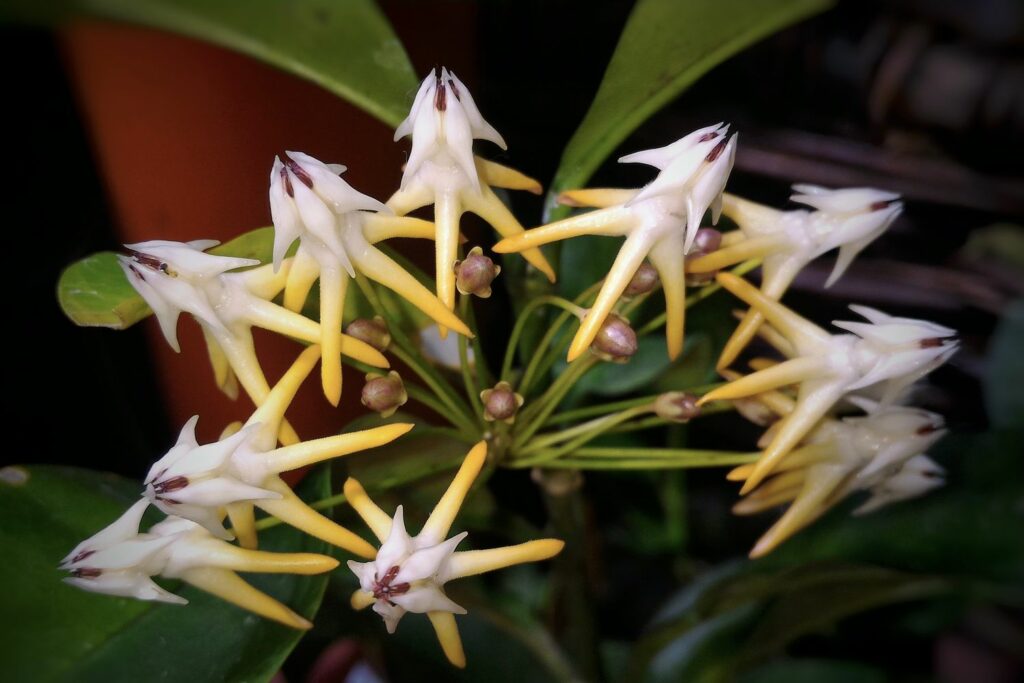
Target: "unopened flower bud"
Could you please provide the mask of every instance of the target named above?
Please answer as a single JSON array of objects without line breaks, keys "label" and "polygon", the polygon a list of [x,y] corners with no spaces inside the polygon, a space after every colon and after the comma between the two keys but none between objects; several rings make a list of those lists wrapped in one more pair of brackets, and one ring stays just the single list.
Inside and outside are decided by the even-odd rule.
[{"label": "unopened flower bud", "polygon": [[475,295],[482,298],[487,298],[491,296],[491,284],[501,270],[500,266],[496,266],[490,258],[483,255],[482,247],[474,247],[468,254],[465,260],[455,262],[454,269],[456,276],[456,286],[459,292],[465,295]]},{"label": "unopened flower bud", "polygon": [[500,381],[491,389],[484,390],[480,394],[480,398],[484,405],[484,420],[489,421],[499,420],[509,424],[513,423],[517,412],[524,402],[523,396],[515,392],[508,382]]},{"label": "unopened flower bud", "polygon": [[647,293],[653,290],[656,285],[659,281],[659,276],[657,271],[649,262],[645,261],[640,265],[624,291],[624,296],[631,297]]},{"label": "unopened flower bud", "polygon": [[404,385],[400,376],[396,371],[390,371],[386,376],[378,373],[370,373],[366,375],[366,382],[363,387],[361,395],[361,403],[371,410],[380,413],[381,417],[388,417],[395,413],[397,409],[406,403],[408,398]]},{"label": "unopened flower bud", "polygon": [[654,403],[655,413],[660,417],[671,421],[684,423],[700,415],[702,409],[697,404],[698,399],[696,395],[684,392],[666,392],[657,397]]},{"label": "unopened flower bud", "polygon": [[386,321],[380,316],[375,316],[371,319],[360,318],[352,321],[345,329],[345,333],[368,344],[379,351],[385,351],[390,344],[391,338]]},{"label": "unopened flower bud", "polygon": [[600,328],[590,348],[597,355],[604,360],[619,363],[625,363],[636,353],[638,346],[636,334],[625,318],[613,313],[609,315]]},{"label": "unopened flower bud", "polygon": [[[722,233],[712,228],[702,228],[697,231],[692,247],[686,258],[687,262],[707,255],[719,249],[722,241]],[[688,286],[703,286],[714,280],[716,271],[709,271],[700,273],[686,273],[686,282]]]}]

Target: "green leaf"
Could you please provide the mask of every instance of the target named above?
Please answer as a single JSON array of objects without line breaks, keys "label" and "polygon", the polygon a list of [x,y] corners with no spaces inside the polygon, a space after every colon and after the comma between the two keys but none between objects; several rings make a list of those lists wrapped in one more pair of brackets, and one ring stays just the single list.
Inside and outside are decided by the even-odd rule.
[{"label": "green leaf", "polygon": [[1006,310],[993,336],[988,353],[988,365],[984,385],[984,395],[987,412],[994,426],[1006,428],[1024,428],[1024,353],[1024,300],[1018,300]]},{"label": "green leaf", "polygon": [[[74,468],[38,466],[0,469],[0,543],[10,550],[0,568],[0,577],[5,589],[0,600],[0,612],[18,624],[5,630],[5,655],[0,660],[0,681],[179,681],[189,683],[208,680],[251,681],[270,680],[303,633],[255,616],[191,587],[171,588],[191,602],[186,606],[158,604],[88,593],[63,583],[57,565],[72,547],[118,517],[139,496],[140,484],[112,475]],[[328,577],[245,574],[244,579],[311,619],[321,602]],[[262,550],[326,553],[328,545],[284,525],[260,534]],[[306,479],[298,491],[305,499],[322,498],[329,492],[329,471],[324,466]]]},{"label": "green leaf", "polygon": [[345,0],[339,3],[328,0],[249,0],[241,3],[235,0],[58,0],[42,3],[31,0],[17,0],[0,9],[0,15],[37,23],[63,22],[85,16],[135,23],[186,35],[243,53],[313,82],[347,100],[387,124],[395,127],[406,115],[418,82],[409,59],[383,13],[372,0]]},{"label": "green leaf", "polygon": [[[827,8],[828,0],[639,0],[630,16],[590,109],[566,148],[551,188],[547,211],[552,214],[555,196],[563,190],[582,186],[608,155],[651,115],[671,101],[716,65],[770,34]],[[560,209],[548,218],[566,216],[567,209]]]}]

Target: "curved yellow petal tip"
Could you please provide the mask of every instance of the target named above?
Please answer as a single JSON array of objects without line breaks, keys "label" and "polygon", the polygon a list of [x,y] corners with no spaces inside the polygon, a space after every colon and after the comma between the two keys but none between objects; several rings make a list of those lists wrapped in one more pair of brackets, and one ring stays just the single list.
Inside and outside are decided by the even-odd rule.
[{"label": "curved yellow petal tip", "polygon": [[472,447],[468,453],[464,462],[464,466],[475,468],[481,468],[486,457],[488,448],[486,440],[481,440]]},{"label": "curved yellow petal tip", "polygon": [[728,472],[726,476],[727,480],[732,481],[744,481],[753,470],[753,464],[744,464],[746,465],[741,465]]},{"label": "curved yellow petal tip", "polygon": [[517,237],[513,237],[509,238],[506,238],[499,241],[492,247],[492,251],[498,253],[512,253],[518,251],[513,247]]},{"label": "curved yellow petal tip", "polygon": [[537,556],[537,561],[549,559],[561,553],[565,546],[565,542],[560,539],[539,539],[534,542],[534,546]]},{"label": "curved yellow petal tip", "polygon": [[375,601],[373,594],[365,592],[361,590],[355,590],[351,596],[350,600],[350,604],[353,609],[357,611],[364,609],[372,605]]}]

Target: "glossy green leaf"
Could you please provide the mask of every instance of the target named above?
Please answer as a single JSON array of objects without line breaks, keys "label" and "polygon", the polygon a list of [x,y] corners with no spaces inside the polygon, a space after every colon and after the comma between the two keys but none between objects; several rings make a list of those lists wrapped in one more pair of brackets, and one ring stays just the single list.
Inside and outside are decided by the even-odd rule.
[{"label": "glossy green leaf", "polygon": [[[651,115],[671,101],[713,67],[773,32],[823,10],[831,3],[825,0],[640,0],[630,16],[590,109],[566,148],[551,188],[547,210],[553,212],[555,196],[563,190],[582,186],[608,155]],[[560,208],[552,217],[561,217],[568,211]]]},{"label": "glossy green leaf", "polygon": [[[66,681],[129,682],[156,680],[172,682],[270,680],[303,633],[255,616],[195,589],[166,584],[191,602],[186,606],[157,604],[88,593],[63,583],[57,565],[72,547],[110,522],[138,498],[140,484],[115,476],[76,468],[38,467],[0,469],[0,540],[9,551],[0,568],[0,578],[5,588],[0,600],[0,612],[8,623],[0,666],[0,681]],[[326,576],[304,576],[244,574],[245,579],[310,619],[317,612],[327,581]],[[262,550],[327,553],[327,545],[284,525],[260,534]],[[322,498],[329,492],[328,468],[319,468],[298,490],[305,499]],[[159,520],[154,513],[147,521]]]},{"label": "glossy green leaf", "polygon": [[144,25],[186,35],[246,54],[311,81],[349,101],[392,127],[405,118],[417,80],[406,52],[374,0],[288,0],[249,0],[241,3],[234,0],[58,0],[42,3],[31,0],[14,0],[0,10],[0,15],[28,21],[51,23],[89,16]]}]

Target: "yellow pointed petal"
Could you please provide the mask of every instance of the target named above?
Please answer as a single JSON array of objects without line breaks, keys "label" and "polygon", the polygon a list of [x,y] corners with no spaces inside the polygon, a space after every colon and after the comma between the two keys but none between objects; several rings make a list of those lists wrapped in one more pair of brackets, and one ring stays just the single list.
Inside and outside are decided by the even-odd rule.
[{"label": "yellow pointed petal", "polygon": [[432,203],[434,199],[432,192],[425,185],[413,185],[408,188],[401,189],[393,194],[386,203],[387,207],[393,211],[397,216],[403,216],[408,213],[422,207]]},{"label": "yellow pointed petal", "polygon": [[687,269],[693,273],[704,273],[713,272],[742,262],[752,258],[759,258],[776,249],[784,244],[783,238],[773,236],[764,236],[747,239],[730,246],[722,247],[708,254],[691,260],[687,265]]},{"label": "yellow pointed petal", "polygon": [[469,490],[479,473],[486,459],[487,451],[487,445],[485,441],[480,441],[471,448],[452,482],[429,516],[421,531],[419,538],[436,543],[444,540]]},{"label": "yellow pointed petal", "polygon": [[364,521],[381,543],[385,542],[390,533],[392,525],[392,518],[388,515],[372,501],[359,482],[352,478],[348,478],[344,484],[343,490],[347,501],[355,511]]},{"label": "yellow pointed petal", "polygon": [[635,217],[628,209],[616,207],[582,214],[532,229],[518,235],[504,239],[494,245],[493,250],[498,253],[513,253],[561,240],[584,235],[620,236],[626,234],[635,222]]},{"label": "yellow pointed petal", "polygon": [[[757,462],[753,471],[741,490],[741,494],[745,494],[753,490],[779,464],[780,460],[802,440],[809,433],[843,393],[834,384],[826,381],[814,382],[814,387],[802,386],[794,411],[775,425],[778,431]],[[778,367],[795,361],[787,361]]]},{"label": "yellow pointed petal", "polygon": [[[752,307],[745,314],[727,342],[717,363],[718,369],[731,365],[757,333],[787,357],[792,357],[796,354],[793,345],[775,328],[765,324],[764,314]],[[769,259],[763,268],[762,287],[761,291],[764,296],[777,301],[781,298],[799,270],[795,261],[787,259],[781,267],[775,267],[773,259]]]},{"label": "yellow pointed petal", "polygon": [[244,581],[230,570],[212,567],[198,567],[184,571],[180,578],[186,582],[198,588],[249,611],[293,628],[306,630],[312,627],[311,623],[276,600],[256,589]]},{"label": "yellow pointed petal", "polygon": [[776,328],[802,353],[812,349],[817,349],[827,344],[831,337],[826,331],[795,313],[778,302],[768,298],[746,281],[730,273],[722,272],[716,276],[717,281],[725,288],[762,313],[768,322]]},{"label": "yellow pointed petal", "polygon": [[307,441],[277,449],[266,454],[267,464],[274,472],[279,473],[314,464],[329,459],[343,456],[373,448],[389,443],[411,430],[415,425],[407,423],[394,423],[375,428]]},{"label": "yellow pointed petal", "polygon": [[501,164],[478,157],[474,157],[478,176],[484,184],[494,187],[517,190],[523,190],[536,195],[542,194],[543,190],[541,183],[517,170]]},{"label": "yellow pointed petal", "polygon": [[[456,196],[451,193],[442,193],[435,198],[435,271],[437,297],[449,311],[454,310],[455,296],[455,280],[454,265],[458,257],[459,225],[462,208]],[[444,326],[439,328],[443,339],[447,331]]]},{"label": "yellow pointed petal", "polygon": [[787,488],[778,490],[769,495],[760,496],[756,498],[748,497],[737,502],[732,508],[733,513],[739,515],[753,515],[789,502],[795,499],[802,488],[802,482]]},{"label": "yellow pointed petal", "polygon": [[281,268],[275,273],[273,269],[273,264],[268,264],[251,269],[244,272],[244,278],[247,289],[257,297],[267,300],[273,299],[286,285],[287,280],[290,274],[290,270],[294,259],[288,258],[282,261]]},{"label": "yellow pointed petal", "polygon": [[320,574],[335,569],[339,563],[335,558],[313,553],[294,553],[270,552],[241,548],[224,542],[211,542],[208,548],[204,548],[203,560],[206,564],[236,571],[266,573],[284,573],[304,575]]},{"label": "yellow pointed petal", "polygon": [[666,336],[669,359],[675,360],[683,350],[686,307],[685,259],[682,242],[672,236],[659,242],[650,251],[648,257],[658,272],[664,294],[666,314]]},{"label": "yellow pointed petal", "polygon": [[[466,209],[479,216],[490,225],[503,237],[514,237],[525,232],[524,228],[499,198],[485,184],[477,195],[467,191],[462,197]],[[555,282],[555,273],[551,266],[538,248],[525,249],[520,253],[529,263],[542,272],[551,282]]]},{"label": "yellow pointed petal", "polygon": [[726,478],[729,481],[744,481],[754,469],[753,463],[748,463],[736,467],[727,473]]},{"label": "yellow pointed petal", "polygon": [[247,421],[246,425],[260,424],[275,435],[274,441],[263,447],[272,448],[276,443],[276,436],[284,417],[285,412],[290,405],[302,383],[309,375],[319,359],[321,354],[321,348],[317,345],[312,345],[303,350],[290,367],[286,371]]},{"label": "yellow pointed petal", "polygon": [[571,362],[587,351],[607,317],[635,274],[637,269],[651,250],[651,242],[649,237],[641,233],[634,233],[626,239],[608,273],[595,301],[584,318],[569,348],[568,361]]},{"label": "yellow pointed petal", "polygon": [[722,248],[729,247],[744,241],[746,237],[741,230],[733,230],[722,234],[720,246]]},{"label": "yellow pointed petal", "polygon": [[321,365],[321,377],[324,394],[332,405],[337,406],[340,400],[342,389],[341,345],[341,328],[344,311],[344,305],[348,282],[348,275],[339,268],[336,267],[322,270],[320,280],[320,322],[323,357]]},{"label": "yellow pointed petal", "polygon": [[376,549],[360,537],[317,512],[300,500],[283,481],[276,477],[271,477],[263,486],[282,495],[280,500],[260,500],[256,502],[257,506],[286,523],[300,530],[361,557],[371,559],[376,556]]},{"label": "yellow pointed petal", "polygon": [[825,360],[817,357],[802,357],[785,361],[767,369],[747,375],[707,393],[698,402],[698,406],[716,400],[741,398],[763,393],[785,386],[801,382],[814,377],[823,371],[827,366]]},{"label": "yellow pointed petal", "polygon": [[376,600],[372,594],[359,590],[355,590],[350,599],[350,604],[353,609],[357,611],[364,609],[373,604]]},{"label": "yellow pointed petal", "polygon": [[459,668],[465,668],[466,660],[462,642],[457,627],[454,614],[447,612],[435,612],[426,613],[434,629],[443,651],[450,663]]},{"label": "yellow pointed petal", "polygon": [[468,337],[473,336],[468,327],[431,292],[396,262],[378,249],[367,244],[364,249],[355,249],[349,254],[359,271],[371,279],[392,290],[437,322],[437,323]]},{"label": "yellow pointed petal", "polygon": [[756,357],[747,362],[750,368],[755,371],[767,370],[768,369],[779,365],[780,361],[774,359],[762,357]]},{"label": "yellow pointed petal", "polygon": [[214,374],[216,386],[232,400],[237,399],[238,385],[230,366],[228,358],[213,334],[205,326],[201,326],[206,344],[210,361]]},{"label": "yellow pointed petal", "polygon": [[564,542],[556,539],[540,539],[516,545],[492,549],[457,552],[450,558],[446,575],[449,580],[475,575],[519,564],[545,560],[555,556],[564,548]]},{"label": "yellow pointed petal", "polygon": [[256,549],[258,544],[255,522],[254,508],[251,502],[230,503],[226,507],[228,516],[230,520],[233,532],[240,546],[247,549]]},{"label": "yellow pointed petal", "polygon": [[307,250],[300,248],[295,255],[286,283],[283,300],[284,307],[292,311],[298,312],[302,310],[313,284],[319,276],[320,265]]},{"label": "yellow pointed petal", "polygon": [[783,212],[739,197],[729,193],[723,193],[722,213],[733,221],[745,232],[760,234],[778,226]]},{"label": "yellow pointed petal", "polygon": [[751,559],[763,556],[775,548],[785,540],[814,521],[827,509],[825,502],[848,474],[844,469],[836,467],[816,468],[814,477],[809,477],[793,503],[776,523],[759,539],[750,553]]},{"label": "yellow pointed petal", "polygon": [[573,207],[586,207],[605,208],[622,205],[628,202],[639,192],[635,189],[592,188],[564,191],[558,195],[557,202],[562,205]]},{"label": "yellow pointed petal", "polygon": [[417,218],[376,213],[364,215],[362,231],[364,238],[371,244],[394,238],[435,239],[435,226],[433,222]]}]

